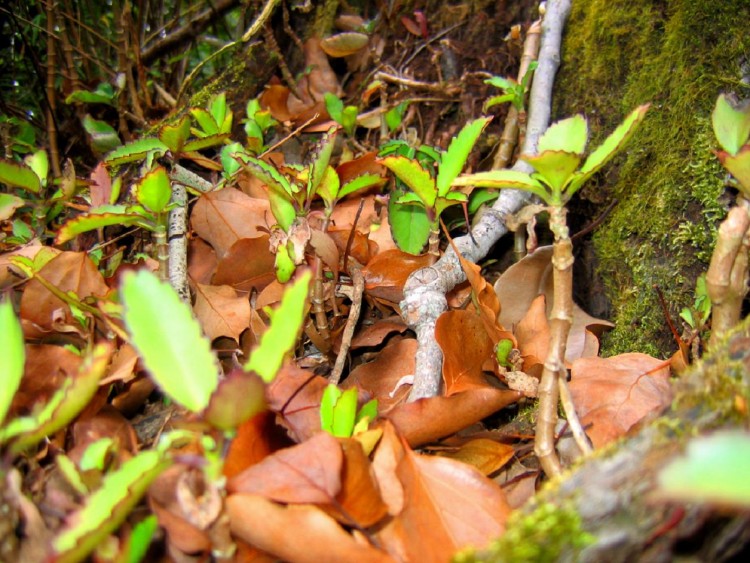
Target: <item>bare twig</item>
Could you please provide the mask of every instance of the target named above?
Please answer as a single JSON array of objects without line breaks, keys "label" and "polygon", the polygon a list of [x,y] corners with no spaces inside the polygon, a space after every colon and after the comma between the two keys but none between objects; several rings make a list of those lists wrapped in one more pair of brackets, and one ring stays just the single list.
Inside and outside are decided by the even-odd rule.
[{"label": "bare twig", "polygon": [[[438,262],[432,266],[417,271],[411,275],[404,288],[404,300],[400,303],[404,318],[409,326],[416,331],[418,342],[414,382],[410,396],[410,400],[436,396],[440,389],[442,362],[442,352],[434,337],[437,318],[447,308],[446,293],[466,278],[453,249],[448,249]],[[550,122],[552,85],[559,63],[563,26],[570,9],[571,0],[550,0],[542,29],[542,38],[539,57],[539,65],[535,73],[529,104],[529,118],[523,152],[535,155],[537,142]],[[531,199],[526,192],[515,190],[503,190],[498,199],[471,231],[476,243],[467,234],[455,240],[457,248],[465,258],[474,262],[485,256],[498,239],[507,232],[503,217],[518,210]],[[512,169],[531,172],[530,166],[519,160]]]},{"label": "bare twig", "polygon": [[348,355],[352,339],[359,317],[361,311],[362,299],[364,291],[364,278],[361,272],[361,266],[355,259],[350,257],[348,261],[349,269],[348,267],[349,274],[352,280],[351,300],[352,304],[349,313],[342,336],[342,339],[335,365],[329,378],[329,383],[338,384],[340,380]]}]

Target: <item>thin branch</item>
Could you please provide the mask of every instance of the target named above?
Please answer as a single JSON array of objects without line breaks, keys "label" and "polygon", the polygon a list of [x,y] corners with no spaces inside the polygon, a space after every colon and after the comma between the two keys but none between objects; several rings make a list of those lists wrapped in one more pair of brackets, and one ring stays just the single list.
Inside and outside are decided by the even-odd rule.
[{"label": "thin branch", "polygon": [[[449,248],[436,264],[413,273],[406,283],[401,307],[405,321],[416,332],[418,341],[414,382],[410,396],[410,400],[436,396],[440,391],[442,363],[442,352],[435,339],[435,324],[439,315],[447,309],[446,293],[466,278],[454,252]],[[536,71],[530,97],[527,133],[523,148],[524,153],[535,154],[538,140],[550,122],[552,88],[556,72],[559,66],[563,26],[570,10],[571,0],[550,0],[543,25],[538,67]],[[516,212],[531,199],[527,193],[516,190],[503,190],[495,203],[472,230],[475,245],[467,234],[455,240],[458,249],[464,257],[474,262],[487,255],[492,246],[508,231],[503,218],[506,214]],[[522,161],[518,161],[512,169],[531,173],[531,167]]]}]

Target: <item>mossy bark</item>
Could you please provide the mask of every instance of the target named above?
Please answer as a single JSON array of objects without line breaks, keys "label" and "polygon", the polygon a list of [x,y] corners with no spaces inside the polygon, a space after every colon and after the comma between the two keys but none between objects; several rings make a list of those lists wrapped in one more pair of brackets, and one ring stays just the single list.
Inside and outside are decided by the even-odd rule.
[{"label": "mossy bark", "polygon": [[593,132],[592,147],[640,103],[652,102],[650,113],[622,156],[581,193],[588,210],[602,209],[614,199],[618,204],[592,238],[599,261],[598,271],[606,287],[616,328],[603,340],[604,355],[638,350],[660,356],[675,350],[653,285],[661,287],[673,314],[692,303],[696,277],[707,268],[718,222],[724,217],[731,196],[725,193],[725,174],[711,150],[716,147],[709,118],[718,93],[727,91],[750,97],[748,85],[742,82],[750,57],[750,38],[745,25],[750,19],[750,4],[745,0],[660,0],[579,0],[574,2],[565,40],[555,112],[558,117],[585,112]]}]

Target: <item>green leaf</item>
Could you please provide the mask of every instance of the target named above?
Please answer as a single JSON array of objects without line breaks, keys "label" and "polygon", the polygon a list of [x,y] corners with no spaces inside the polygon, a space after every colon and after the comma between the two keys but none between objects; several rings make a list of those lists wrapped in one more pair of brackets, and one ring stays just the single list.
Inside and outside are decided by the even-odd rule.
[{"label": "green leaf", "polygon": [[725,151],[732,155],[736,155],[739,151],[741,147],[747,143],[750,136],[750,104],[745,104],[740,108],[736,108],[725,94],[721,94],[718,98],[712,116],[712,121],[714,132],[719,143]]},{"label": "green leaf", "polygon": [[633,110],[617,128],[606,138],[604,142],[591,153],[586,160],[580,170],[583,175],[582,179],[578,183],[578,187],[589,178],[611,159],[618,150],[622,148],[635,131],[637,127],[643,120],[649,108],[649,104],[644,104]]},{"label": "green leaf", "polygon": [[70,94],[65,100],[65,104],[78,103],[97,103],[109,105],[115,107],[114,101],[115,93],[113,86],[106,82],[104,82],[97,85],[96,89],[92,92],[81,90],[77,90]]},{"label": "green leaf", "polygon": [[359,112],[357,106],[349,105],[344,108],[342,115],[342,119],[341,124],[344,130],[347,134],[351,136],[354,132],[357,124],[357,119]]},{"label": "green leaf", "polygon": [[31,168],[38,177],[41,182],[42,186],[46,185],[49,171],[49,160],[46,150],[41,149],[29,155],[24,158],[24,163],[30,168]]},{"label": "green leaf", "polygon": [[424,207],[398,203],[399,196],[405,192],[396,188],[391,194],[388,205],[388,216],[392,237],[399,249],[410,254],[417,255],[421,254],[430,234],[431,222]]},{"label": "green leaf", "polygon": [[296,218],[296,209],[290,200],[290,196],[285,192],[273,186],[269,186],[268,195],[271,210],[274,217],[283,231],[288,233],[291,226]]},{"label": "green leaf", "polygon": [[402,124],[404,114],[411,101],[407,100],[400,103],[395,107],[387,111],[384,118],[390,133],[394,131]]},{"label": "green leaf", "polygon": [[141,270],[136,273],[128,272],[123,276],[120,291],[124,308],[123,317],[133,344],[154,380],[172,400],[193,412],[200,412],[208,405],[211,395],[218,385],[219,366],[210,346],[210,341],[202,335],[200,326],[192,314],[190,306],[182,301],[174,289],[147,270]]},{"label": "green leaf", "polygon": [[519,189],[533,193],[546,202],[550,199],[551,195],[541,183],[528,174],[511,170],[504,169],[465,175],[461,176],[454,181],[454,185],[461,186],[471,185],[484,188],[504,188]]},{"label": "green leaf", "polygon": [[222,174],[227,179],[232,177],[241,167],[239,160],[234,156],[237,154],[241,154],[245,153],[244,149],[240,143],[235,142],[222,146],[220,153],[220,161],[223,167]]},{"label": "green leaf", "polygon": [[108,365],[112,350],[111,344],[98,344],[84,360],[75,376],[66,378],[62,386],[37,414],[11,420],[0,432],[0,442],[4,443],[12,439],[11,452],[17,454],[36,444],[44,438],[53,434],[65,427],[86,407],[98,389],[100,380]]},{"label": "green leaf", "polygon": [[294,191],[288,179],[277,170],[274,166],[252,156],[246,154],[236,153],[235,158],[244,166],[247,171],[269,187],[274,187],[292,197]]},{"label": "green leaf", "polygon": [[705,502],[746,509],[750,507],[750,481],[747,477],[747,469],[750,465],[750,435],[741,431],[731,430],[718,432],[712,435],[693,439],[688,443],[686,456],[673,460],[659,473],[659,488],[662,495],[682,502]]},{"label": "green leaf", "polygon": [[539,140],[538,149],[538,153],[542,153],[545,151],[563,151],[583,155],[588,139],[588,125],[586,119],[581,115],[577,115],[572,117],[561,120],[552,124],[545,132]]},{"label": "green leaf", "polygon": [[495,76],[485,80],[484,83],[495,87],[504,90],[508,90],[513,88],[518,84],[515,80],[503,77]]},{"label": "green leaf", "polygon": [[110,125],[103,121],[94,119],[87,113],[82,120],[82,124],[85,130],[91,138],[91,145],[95,152],[102,154],[112,150],[122,145],[122,142],[117,131]]},{"label": "green leaf", "polygon": [[183,152],[187,152],[198,151],[203,149],[220,145],[229,137],[228,133],[219,133],[217,134],[207,135],[200,138],[191,140],[186,143],[183,148]]},{"label": "green leaf", "polygon": [[482,205],[490,205],[499,197],[497,192],[486,188],[474,189],[471,194],[468,208],[468,212],[472,214],[476,213]]},{"label": "green leaf", "polygon": [[329,384],[324,391],[321,403],[320,411],[321,415],[321,428],[325,431],[336,437],[351,437],[355,425],[357,401],[357,391],[355,387],[342,392],[335,384]]},{"label": "green leaf", "polygon": [[244,366],[245,371],[255,371],[267,384],[273,380],[281,367],[284,357],[293,350],[297,342],[298,336],[303,324],[311,277],[311,272],[307,269],[285,290],[279,306],[272,312],[270,326],[262,335],[258,347],[252,351],[249,361]]},{"label": "green leaf", "polygon": [[[229,111],[226,102],[226,94],[222,92],[212,98],[208,107],[214,121],[219,127],[219,133],[228,133],[231,129],[231,111]],[[228,130],[227,128],[227,118],[230,118]]]},{"label": "green leaf", "polygon": [[170,148],[160,140],[156,138],[143,138],[121,146],[108,153],[103,160],[103,163],[108,166],[113,166],[138,161],[144,160],[150,152],[154,152],[162,157]]},{"label": "green leaf", "polygon": [[325,203],[326,207],[331,208],[339,198],[340,186],[340,178],[334,169],[330,166],[328,166],[322,180],[316,190],[316,194],[320,196]]},{"label": "green leaf", "polygon": [[336,134],[336,127],[331,127],[322,137],[312,155],[309,166],[310,172],[308,179],[308,185],[307,192],[308,196],[312,196],[316,191],[321,182],[329,164],[334,145]]},{"label": "green leaf", "polygon": [[0,301],[0,349],[2,353],[0,357],[0,425],[5,420],[14,396],[19,387],[24,372],[25,356],[24,335],[19,321],[14,312],[12,303],[3,297]]},{"label": "green leaf", "polygon": [[159,140],[164,143],[175,156],[181,153],[190,134],[190,120],[187,115],[183,115],[178,121],[173,124],[164,125],[159,132]]},{"label": "green leaf", "polygon": [[344,106],[343,101],[333,93],[327,92],[324,95],[325,106],[330,118],[341,125],[342,121]]},{"label": "green leaf", "polygon": [[74,238],[80,234],[108,226],[117,225],[139,225],[145,228],[153,229],[155,225],[147,223],[147,218],[135,213],[89,213],[91,214],[81,215],[68,221],[59,229],[57,237],[55,239],[55,244],[62,244]]},{"label": "green leaf", "polygon": [[136,198],[139,203],[149,210],[158,214],[163,213],[168,205],[172,193],[170,180],[167,170],[162,166],[157,166],[140,180],[136,186]]},{"label": "green leaf", "polygon": [[158,518],[152,514],[134,525],[132,532],[128,541],[127,556],[126,563],[140,563],[146,555],[149,547],[154,536],[159,527],[158,522]]},{"label": "green leaf", "polygon": [[68,519],[66,525],[53,541],[54,560],[60,563],[82,561],[111,533],[123,522],[157,476],[170,465],[169,460],[164,459],[162,454],[157,451],[150,450],[141,452],[134,457],[124,462],[118,470],[107,475],[104,479],[102,487],[87,497],[85,505]]},{"label": "green leaf", "polygon": [[339,189],[338,196],[339,199],[361,190],[385,183],[385,179],[379,175],[375,174],[364,174],[353,179],[345,184]]},{"label": "green leaf", "polygon": [[117,446],[112,438],[106,437],[96,440],[88,445],[81,458],[79,464],[81,471],[87,471],[91,470],[104,471],[106,467],[109,454],[117,451]]},{"label": "green leaf", "polygon": [[458,134],[451,142],[447,150],[443,155],[438,171],[436,182],[437,191],[439,196],[444,197],[450,190],[453,182],[461,172],[475,143],[479,136],[492,118],[490,117],[486,117],[477,119],[466,124]]},{"label": "green leaf", "polygon": [[6,160],[0,160],[0,182],[8,185],[12,187],[18,187],[34,193],[38,193],[42,186],[39,176],[29,167],[25,165]]},{"label": "green leaf", "polygon": [[288,245],[282,243],[277,249],[274,263],[277,280],[281,283],[285,283],[290,280],[296,269],[296,265],[291,255]]},{"label": "green leaf", "polygon": [[18,208],[23,207],[26,201],[19,197],[10,194],[0,193],[0,221],[4,221],[10,219]]},{"label": "green leaf", "polygon": [[326,432],[333,435],[334,411],[335,406],[342,393],[338,386],[334,384],[328,384],[324,390],[321,400],[320,410],[321,424],[321,429]]},{"label": "green leaf", "polygon": [[504,94],[502,95],[494,96],[486,100],[483,106],[482,111],[486,111],[491,108],[497,105],[508,102],[512,102],[516,99],[514,94]]},{"label": "green leaf", "polygon": [[530,164],[544,180],[547,185],[551,188],[553,192],[561,192],[563,188],[580,164],[581,158],[578,154],[572,152],[556,151],[548,150],[536,155],[530,156],[522,154],[520,158]]},{"label": "green leaf", "polygon": [[727,152],[721,151],[717,151],[717,155],[721,163],[725,168],[738,182],[741,190],[746,196],[750,196],[750,144],[742,147],[736,155],[732,155]]},{"label": "green leaf", "polygon": [[216,135],[220,133],[219,126],[210,112],[201,108],[191,108],[190,113],[200,127],[202,129],[198,130],[193,129],[191,130],[196,136],[203,137],[210,135]]},{"label": "green leaf", "polygon": [[412,190],[420,199],[426,207],[433,208],[438,194],[435,181],[425,169],[417,161],[400,156],[382,158],[381,163],[394,173],[396,177]]},{"label": "green leaf", "polygon": [[356,421],[358,423],[363,420],[368,419],[366,420],[372,421],[376,419],[378,415],[378,403],[377,399],[372,399],[363,405],[357,414]]}]

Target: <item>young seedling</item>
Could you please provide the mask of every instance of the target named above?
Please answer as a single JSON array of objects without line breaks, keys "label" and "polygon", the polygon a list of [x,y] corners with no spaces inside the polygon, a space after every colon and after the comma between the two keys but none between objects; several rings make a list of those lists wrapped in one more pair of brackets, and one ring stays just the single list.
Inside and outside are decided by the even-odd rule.
[{"label": "young seedling", "polygon": [[572,267],[574,260],[566,218],[566,205],[575,192],[621,148],[644,118],[649,105],[643,105],[633,111],[609,137],[583,161],[588,137],[588,126],[584,116],[578,115],[552,124],[539,141],[539,154],[520,156],[536,170],[530,174],[509,170],[500,170],[463,176],[453,183],[460,186],[471,185],[482,187],[523,189],[537,195],[546,205],[549,216],[549,224],[554,237],[552,262],[554,295],[550,318],[550,345],[539,387],[539,409],[536,433],[535,451],[545,472],[551,476],[561,473],[561,466],[554,447],[554,431],[557,418],[558,394],[561,399],[569,422],[579,445],[585,452],[590,451],[590,445],[577,419],[568,388],[564,361],[567,340],[572,321],[573,308],[572,291]]},{"label": "young seedling", "polygon": [[739,322],[742,304],[747,290],[749,245],[747,238],[750,227],[750,104],[734,105],[725,94],[718,97],[712,116],[713,130],[722,149],[715,153],[724,167],[733,177],[739,192],[736,203],[720,226],[717,241],[706,278],[706,285],[713,307],[711,343]]},{"label": "young seedling", "polygon": [[452,186],[454,181],[462,170],[477,139],[492,118],[484,117],[468,123],[451,142],[447,150],[441,155],[437,173],[435,177],[416,160],[402,156],[390,156],[382,159],[381,163],[393,172],[395,176],[411,190],[396,199],[396,204],[416,205],[424,208],[429,227],[428,240],[422,241],[421,247],[429,240],[429,253],[437,258],[439,254],[439,218],[443,211],[451,205],[464,204],[468,201],[467,195]]},{"label": "young seedling", "polygon": [[334,436],[346,438],[350,437],[356,433],[366,430],[370,422],[377,417],[377,400],[373,399],[365,404],[357,412],[357,390],[353,388],[342,392],[336,384],[329,384],[324,391],[320,406],[321,428]]}]

